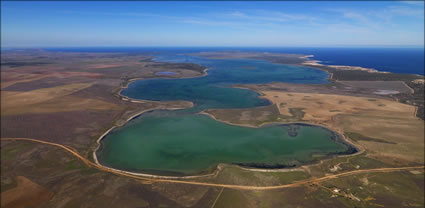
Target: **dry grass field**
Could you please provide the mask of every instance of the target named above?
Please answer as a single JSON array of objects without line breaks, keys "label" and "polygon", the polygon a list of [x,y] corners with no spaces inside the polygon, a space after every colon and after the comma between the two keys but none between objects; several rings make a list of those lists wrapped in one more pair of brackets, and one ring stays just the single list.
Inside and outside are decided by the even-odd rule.
[{"label": "dry grass field", "polygon": [[304,115],[301,120],[324,125],[342,132],[356,133],[360,137],[356,141],[366,148],[368,154],[373,157],[376,157],[391,163],[414,163],[423,164],[424,160],[424,121],[415,117],[415,107],[410,105],[388,100],[360,97],[336,95],[308,93],[286,93],[274,91],[262,91],[265,97],[277,105],[281,115],[290,115],[289,109],[294,108],[302,108]]},{"label": "dry grass field", "polygon": [[248,109],[209,109],[205,111],[213,116],[218,120],[238,125],[257,126],[273,122],[287,123],[288,122],[304,122],[322,125],[327,127],[344,135],[356,143],[365,148],[367,156],[393,165],[424,164],[424,121],[415,116],[416,107],[390,100],[376,97],[362,97],[342,95],[301,92],[291,92],[279,90],[259,90],[263,95],[263,97],[271,101],[273,105]]},{"label": "dry grass field", "polygon": [[[337,118],[341,124],[342,128],[345,132],[354,132],[363,136],[376,139],[379,139],[375,141],[366,139],[357,141],[360,144],[367,149],[369,157],[370,156],[392,164],[410,164],[408,163],[420,164],[424,164],[424,121],[413,117],[404,117],[395,115],[395,114],[387,116],[383,115],[378,116],[365,114],[353,115],[344,115]],[[386,142],[379,142],[379,140],[384,141]]]},{"label": "dry grass field", "polygon": [[[88,72],[65,72],[61,71],[57,72],[56,73],[55,68],[51,68],[47,67],[45,68],[53,70],[50,72],[44,72],[44,68],[42,72],[41,72],[37,70],[37,73],[33,73],[29,72],[2,71],[2,79],[1,88],[3,89],[16,84],[21,83],[25,83],[34,81],[39,80],[45,78],[55,78],[62,79],[78,77],[94,78],[98,78],[102,77],[102,74],[98,73]],[[61,69],[62,71],[62,68],[58,68]]]},{"label": "dry grass field", "polygon": [[[1,141],[1,207],[51,207],[57,208],[80,207],[212,207],[303,207],[424,207],[424,170],[378,173],[367,173],[334,179],[318,184],[310,184],[297,187],[266,191],[254,191],[171,183],[143,183],[128,177],[119,176],[88,167],[68,152],[56,147],[24,141]],[[189,102],[130,102],[117,97],[116,92],[131,79],[164,77],[173,78],[203,75],[203,68],[196,65],[154,63],[149,55],[137,55],[90,53],[53,53],[37,51],[35,52],[2,54],[1,88],[1,137],[22,137],[38,139],[66,145],[90,160],[98,137],[113,125],[122,124],[130,117],[141,111],[157,108],[170,108],[189,107]],[[297,85],[281,83],[271,85],[257,86],[256,90],[263,92],[275,105],[249,109],[211,109],[207,111],[221,120],[236,124],[255,126],[270,122],[294,122],[301,121],[321,124],[344,133],[355,142],[365,147],[365,154],[345,157],[337,157],[288,172],[264,172],[245,170],[229,164],[215,177],[199,179],[200,182],[252,185],[277,185],[359,169],[408,166],[423,163],[423,121],[414,117],[415,107],[384,99],[382,95],[372,95],[373,89],[359,89],[336,83],[329,85]],[[272,57],[277,60],[296,61],[297,56]],[[155,75],[160,71],[175,71],[175,75]],[[341,191],[338,195],[332,192],[336,188]],[[372,96],[367,98],[346,95]],[[340,167],[333,172],[335,166]]]},{"label": "dry grass field", "polygon": [[277,105],[279,110],[282,115],[291,115],[289,111],[290,108],[303,108],[304,115],[303,120],[314,121],[318,122],[323,121],[329,121],[334,116],[340,114],[360,114],[365,113],[373,115],[389,115],[389,114],[401,117],[414,117],[415,108],[416,107],[387,100],[362,97],[324,94],[306,93],[284,93],[276,91],[261,91],[264,95],[264,97],[270,100]]},{"label": "dry grass field", "polygon": [[400,93],[411,93],[414,91],[402,81],[338,81],[341,83],[348,86],[355,87],[370,89],[373,89],[378,91],[381,90],[389,90]]},{"label": "dry grass field", "polygon": [[89,87],[93,84],[85,83],[77,83],[73,84],[65,85],[55,87],[38,89],[24,92],[16,91],[2,91],[1,96],[1,115],[11,115],[33,113],[64,112],[68,111],[91,110],[113,110],[118,108],[117,105],[96,99],[82,98],[70,95],[84,89]]},{"label": "dry grass field", "polygon": [[13,188],[1,193],[1,207],[6,208],[15,208],[36,207],[40,207],[44,203],[45,203],[51,199],[53,195],[53,193],[49,191],[45,188],[41,186],[22,176],[17,176],[16,178],[17,186]]},{"label": "dry grass field", "polygon": [[[26,137],[58,142],[67,144],[84,152],[89,152],[95,143],[96,138],[113,125],[121,123],[131,116],[141,111],[165,106],[178,107],[188,106],[188,103],[178,102],[166,102],[162,103],[152,102],[134,103],[120,99],[116,94],[120,88],[126,85],[133,78],[177,77],[198,76],[203,74],[204,67],[192,64],[161,64],[151,60],[151,56],[143,54],[135,54],[131,55],[111,53],[54,53],[43,51],[25,51],[21,52],[6,52],[1,55],[1,137]],[[155,72],[168,71],[177,73],[172,75],[156,75]]]}]

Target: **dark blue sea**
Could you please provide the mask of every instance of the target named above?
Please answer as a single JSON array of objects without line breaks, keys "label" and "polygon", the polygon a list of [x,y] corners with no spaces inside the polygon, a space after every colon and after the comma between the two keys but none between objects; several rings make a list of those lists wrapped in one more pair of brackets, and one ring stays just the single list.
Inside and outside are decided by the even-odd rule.
[{"label": "dark blue sea", "polygon": [[84,52],[114,52],[137,53],[163,54],[172,53],[190,53],[210,51],[230,51],[263,52],[288,53],[292,53],[308,55],[314,55],[314,60],[318,60],[327,65],[340,65],[359,66],[389,72],[398,73],[419,74],[424,75],[424,48],[307,48],[303,47],[298,48],[292,47],[285,48],[245,47],[241,48],[229,47],[147,47],[93,47],[78,48],[74,48],[48,48],[47,50],[53,51]]}]

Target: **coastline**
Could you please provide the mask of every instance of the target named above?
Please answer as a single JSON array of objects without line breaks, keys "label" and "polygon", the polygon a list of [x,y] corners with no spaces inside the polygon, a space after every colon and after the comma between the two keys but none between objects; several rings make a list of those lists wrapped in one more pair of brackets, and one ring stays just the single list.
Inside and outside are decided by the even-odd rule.
[{"label": "coastline", "polygon": [[332,68],[339,70],[353,70],[366,71],[370,73],[389,73],[391,72],[379,71],[375,69],[357,66],[338,65],[326,65],[321,63],[322,61],[311,59],[309,58],[314,58],[314,55],[306,55],[299,57],[306,60],[305,62],[301,63],[301,65],[312,66],[312,67],[317,66],[322,66]]}]

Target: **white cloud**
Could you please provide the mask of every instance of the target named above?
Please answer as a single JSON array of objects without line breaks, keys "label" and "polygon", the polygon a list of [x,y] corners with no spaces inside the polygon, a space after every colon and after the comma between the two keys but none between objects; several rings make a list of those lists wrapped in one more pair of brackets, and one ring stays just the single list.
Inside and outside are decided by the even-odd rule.
[{"label": "white cloud", "polygon": [[388,9],[391,14],[396,15],[405,16],[422,17],[424,16],[424,11],[422,7],[422,9],[414,8],[406,6],[389,6]]},{"label": "white cloud", "polygon": [[247,16],[243,13],[238,11],[235,11],[230,14],[230,15],[234,17],[245,17]]},{"label": "white cloud", "polygon": [[317,19],[317,17],[307,15],[291,13],[286,13],[277,11],[259,10],[251,10],[246,12],[236,11],[232,12],[229,14],[220,14],[219,16],[234,18],[246,19],[258,21],[278,22],[299,21],[312,21]]},{"label": "white cloud", "polygon": [[400,2],[405,3],[411,5],[415,5],[424,6],[424,1],[407,1],[403,0]]}]

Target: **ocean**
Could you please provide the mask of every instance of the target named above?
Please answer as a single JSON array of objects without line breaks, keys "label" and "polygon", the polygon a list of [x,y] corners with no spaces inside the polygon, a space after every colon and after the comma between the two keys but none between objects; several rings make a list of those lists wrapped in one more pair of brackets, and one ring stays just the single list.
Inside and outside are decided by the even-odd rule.
[{"label": "ocean", "polygon": [[375,69],[379,71],[383,71],[395,73],[403,73],[424,75],[424,48],[318,48],[296,47],[215,47],[86,47],[82,48],[75,47],[73,48],[47,48],[46,50],[52,51],[73,52],[102,52],[149,53],[153,54],[176,53],[192,53],[204,51],[231,51],[264,52],[287,53],[292,53],[308,55],[315,55],[312,59],[321,61],[323,64],[332,65],[342,65],[357,66]]},{"label": "ocean", "polygon": [[276,49],[276,52],[294,53],[298,53],[310,55],[315,55],[312,59],[321,61],[321,63],[328,65],[340,65],[357,66],[376,69],[376,70],[397,73],[417,74],[424,75],[424,48],[289,48],[287,49]]}]

